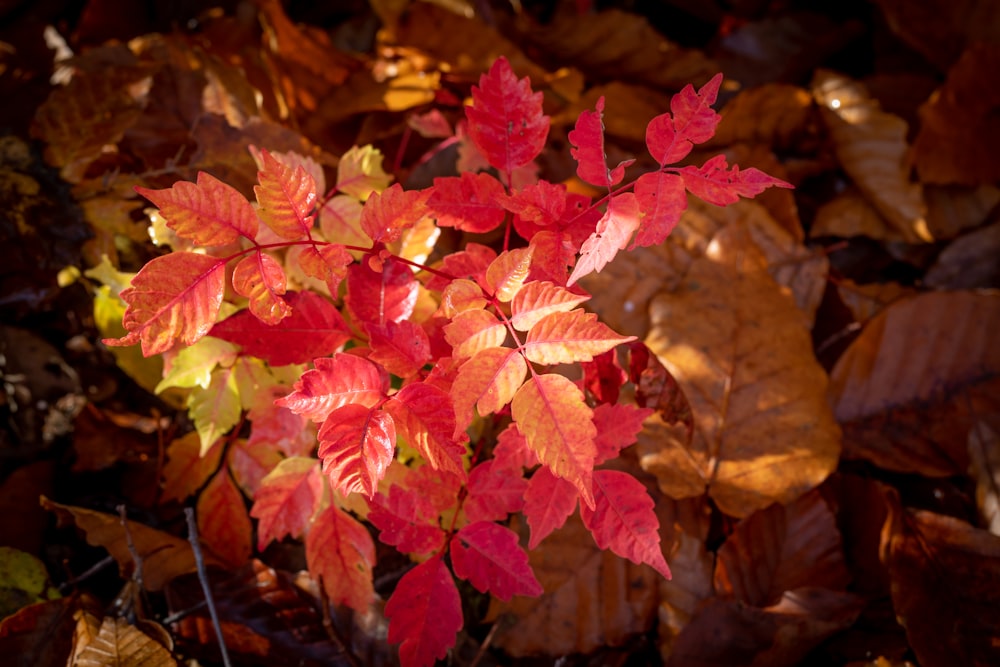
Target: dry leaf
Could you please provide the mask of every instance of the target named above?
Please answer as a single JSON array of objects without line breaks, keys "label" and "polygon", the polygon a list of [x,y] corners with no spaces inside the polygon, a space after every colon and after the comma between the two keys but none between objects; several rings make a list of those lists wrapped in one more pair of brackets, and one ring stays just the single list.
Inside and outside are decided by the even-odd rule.
[{"label": "dry leaf", "polygon": [[1000,346],[996,345],[995,332],[1000,330],[1000,294],[965,292],[934,292],[896,301],[867,324],[861,334],[842,355],[831,372],[830,395],[837,419],[844,428],[844,457],[852,459],[864,458],[883,468],[934,476],[964,474],[968,468],[967,437],[974,419],[1000,411]]},{"label": "dry leaf", "polygon": [[925,667],[951,667],[955,665],[1000,665],[1000,538],[956,519],[923,511],[909,512],[901,508],[896,498],[883,534],[883,554],[892,579],[892,597],[896,614],[921,665]]},{"label": "dry leaf", "polygon": [[645,86],[618,81],[611,81],[589,88],[583,95],[560,110],[551,120],[552,127],[568,126],[572,128],[581,112],[585,110],[593,110],[598,99],[603,96],[606,102],[603,120],[606,135],[640,145],[644,144],[646,127],[651,119],[669,109],[670,96]]},{"label": "dry leaf", "polygon": [[822,117],[832,137],[836,154],[843,168],[878,211],[910,243],[932,241],[925,219],[925,209],[921,186],[910,181],[907,159],[906,123],[898,117],[883,111],[860,83],[828,71],[818,71],[812,83],[813,94],[821,108]]},{"label": "dry leaf", "polygon": [[521,37],[555,58],[557,62],[573,66],[581,70],[588,78],[606,81],[620,80],[646,84],[659,89],[678,90],[687,84],[702,85],[721,69],[699,50],[683,48],[665,38],[642,16],[617,9],[607,10],[581,15],[566,11],[557,12],[551,24],[525,26],[520,33]]},{"label": "dry leaf", "polygon": [[71,649],[75,624],[73,615],[79,603],[76,596],[36,603],[22,608],[17,612],[0,620],[0,654],[6,658],[9,667],[32,667],[64,665]]},{"label": "dry leaf", "polygon": [[855,321],[863,324],[877,315],[894,302],[908,296],[914,296],[918,293],[914,288],[906,287],[897,283],[881,283],[859,284],[849,280],[843,280],[837,283],[837,289],[842,301],[850,310]]},{"label": "dry leaf", "polygon": [[100,626],[98,634],[76,654],[72,667],[176,667],[177,663],[166,648],[130,624],[125,619],[106,616]]},{"label": "dry leaf", "polygon": [[653,299],[650,307],[651,327],[646,343],[679,382],[691,405],[695,426],[692,440],[673,433],[642,433],[639,442],[640,461],[646,470],[657,475],[661,490],[673,498],[685,497],[697,489],[706,490],[724,512],[741,518],[774,502],[790,502],[818,484],[835,468],[840,448],[840,432],[825,401],[826,376],[813,354],[810,336],[801,313],[768,274],[765,259],[752,243],[747,227],[733,226],[718,231],[702,258],[693,260],[680,286]]},{"label": "dry leaf", "polygon": [[992,185],[984,185],[976,188],[971,188],[952,186],[929,186],[924,189],[928,210],[927,220],[930,231],[936,240],[950,239],[959,235],[962,231],[979,226],[989,218],[1000,202],[1000,188]]},{"label": "dry leaf", "polygon": [[968,447],[970,463],[970,475],[976,484],[976,499],[980,514],[987,529],[994,535],[1000,535],[1000,419],[993,417],[977,421],[970,430]]},{"label": "dry leaf", "polygon": [[986,227],[973,231],[954,240],[944,249],[927,272],[924,281],[927,286],[940,289],[958,289],[1000,287],[1000,223],[995,223]]},{"label": "dry leaf", "polygon": [[[169,534],[129,520],[127,523],[136,552],[143,561],[143,584],[148,591],[157,591],[176,576],[195,570],[194,555],[188,542]],[[135,566],[129,550],[125,531],[119,517],[88,509],[56,503],[42,496],[41,503],[43,507],[55,513],[63,524],[72,523],[85,532],[89,544],[104,547],[115,558],[124,577],[129,576]],[[206,563],[222,566],[220,562],[206,552]]]},{"label": "dry leaf", "polygon": [[903,241],[905,237],[902,232],[890,225],[887,221],[857,187],[850,186],[820,206],[810,227],[809,238],[820,238],[824,237],[847,238],[862,236],[881,241]]},{"label": "dry leaf", "polygon": [[740,143],[761,143],[778,150],[797,149],[809,134],[815,133],[818,120],[811,93],[800,87],[781,83],[770,83],[742,91],[728,102],[721,112],[722,119],[717,128],[715,135],[706,145],[711,146],[722,146]]},{"label": "dry leaf", "polygon": [[512,614],[510,621],[502,620],[492,643],[515,657],[531,655],[561,656],[570,653],[588,653],[600,647],[621,645],[631,636],[645,632],[652,626],[655,610],[658,575],[647,566],[634,564],[596,546],[592,537],[575,512],[562,528],[550,534],[541,545],[529,553],[530,565],[546,592],[539,598],[516,597],[508,604],[493,599],[489,618],[506,613]]},{"label": "dry leaf", "polygon": [[976,185],[1000,182],[1000,123],[996,122],[1000,109],[1000,87],[985,84],[1000,70],[1000,44],[978,44],[970,47],[949,71],[947,81],[920,110],[921,122],[920,129],[914,142],[914,162],[920,179],[926,183]]},{"label": "dry leaf", "polygon": [[951,66],[959,57],[968,45],[980,41],[996,43],[1000,28],[1000,3],[980,0],[927,0],[917,3],[907,0],[876,0],[876,4],[881,8],[890,29],[942,71]]}]

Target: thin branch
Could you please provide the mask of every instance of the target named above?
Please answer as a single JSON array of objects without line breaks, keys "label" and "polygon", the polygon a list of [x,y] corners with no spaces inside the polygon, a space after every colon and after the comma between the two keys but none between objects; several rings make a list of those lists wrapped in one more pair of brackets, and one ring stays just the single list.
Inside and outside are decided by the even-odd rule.
[{"label": "thin branch", "polygon": [[194,554],[198,577],[204,593],[209,612],[216,634],[223,663],[227,667],[232,667],[228,654],[220,622],[211,591],[203,556],[199,541],[194,509],[187,506],[185,512],[188,528],[188,538],[193,550]]}]

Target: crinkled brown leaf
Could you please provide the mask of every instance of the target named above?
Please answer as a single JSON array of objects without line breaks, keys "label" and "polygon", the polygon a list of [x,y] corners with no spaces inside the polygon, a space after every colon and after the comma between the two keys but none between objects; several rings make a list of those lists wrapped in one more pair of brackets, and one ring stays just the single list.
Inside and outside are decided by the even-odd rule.
[{"label": "crinkled brown leaf", "polygon": [[900,118],[883,111],[861,83],[829,71],[817,71],[812,84],[813,95],[820,107],[823,120],[832,138],[836,155],[843,168],[878,211],[910,243],[932,241],[925,218],[926,211],[920,184],[910,181],[907,155],[909,148],[906,140],[907,124]]},{"label": "crinkled brown leaf", "polygon": [[1000,294],[968,292],[933,292],[897,301],[869,322],[831,370],[830,397],[836,416],[844,430],[844,457],[865,459],[887,469],[937,476],[966,473],[968,465],[967,436],[974,419],[1000,412],[1000,350],[994,334],[1000,327]]},{"label": "crinkled brown leaf", "polygon": [[1000,535],[1000,419],[996,415],[975,422],[970,432],[968,447],[970,463],[970,475],[976,484],[976,500],[980,515],[986,528],[994,535]]},{"label": "crinkled brown leaf", "polygon": [[622,80],[647,84],[653,87],[677,90],[688,84],[701,85],[719,71],[719,66],[710,60],[702,51],[684,48],[668,40],[655,30],[643,16],[615,8],[581,15],[566,11],[557,13],[550,24],[528,26],[521,34],[523,38],[563,63],[570,64],[581,70],[589,77],[600,80]]},{"label": "crinkled brown leaf", "polygon": [[765,607],[777,604],[785,593],[804,587],[815,587],[838,591],[844,589],[850,580],[844,560],[836,518],[818,490],[814,490],[786,506],[776,504],[754,513],[740,523],[718,551],[714,580],[716,593],[722,597],[731,598],[756,607]]},{"label": "crinkled brown leaf", "polygon": [[656,600],[656,580],[661,578],[649,567],[636,565],[598,548],[575,512],[562,528],[550,534],[540,546],[529,553],[530,565],[546,592],[538,598],[516,597],[509,603],[492,602],[489,618],[508,613],[513,616],[502,620],[492,643],[515,657],[534,655],[560,656],[569,653],[587,653],[603,646],[621,644],[631,636],[644,632],[652,626]]},{"label": "crinkled brown leaf", "polygon": [[941,253],[935,262],[927,271],[924,281],[927,286],[942,289],[993,288],[1000,287],[1000,223],[995,223],[966,234],[952,241]]},{"label": "crinkled brown leaf", "polygon": [[936,92],[920,110],[921,125],[913,146],[915,166],[920,179],[926,183],[976,185],[1000,182],[1000,123],[996,122],[1000,109],[1000,88],[985,83],[995,76],[1000,67],[1000,43],[986,44],[971,45],[950,70],[944,86]]},{"label": "crinkled brown leaf", "polygon": [[777,604],[764,609],[744,605],[738,601],[715,598],[704,604],[679,637],[667,662],[667,667],[714,667],[720,665],[731,667],[795,667],[804,664],[803,660],[810,650],[832,635],[850,626],[856,619],[863,605],[862,601],[854,594],[815,588],[802,588],[784,594]]},{"label": "crinkled brown leaf", "polygon": [[691,405],[695,425],[693,438],[678,438],[676,432],[648,431],[639,436],[640,459],[644,469],[657,475],[661,490],[671,497],[684,497],[699,489],[708,493],[725,513],[743,517],[774,502],[790,502],[818,484],[835,468],[840,448],[840,432],[825,401],[826,376],[813,354],[810,336],[801,313],[768,274],[765,260],[752,244],[747,229],[735,226],[717,232],[704,257],[694,260],[677,288],[654,297],[650,307],[651,329],[645,343],[657,354],[680,384]]},{"label": "crinkled brown leaf", "polygon": [[75,656],[74,667],[176,667],[177,662],[165,647],[123,619],[106,616],[100,626],[99,633]]},{"label": "crinkled brown leaf", "polygon": [[981,0],[927,0],[917,3],[907,0],[876,0],[890,29],[942,71],[951,66],[960,56],[966,46],[978,41],[996,41],[996,37],[1000,32],[1000,4]]},{"label": "crinkled brown leaf", "polygon": [[1000,538],[956,519],[924,511],[911,512],[901,508],[897,499],[883,533],[883,557],[889,569],[895,613],[906,630],[910,645],[923,667],[950,667],[956,665],[1000,665]]},{"label": "crinkled brown leaf", "polygon": [[779,150],[798,148],[808,134],[814,133],[817,119],[812,96],[807,90],[794,85],[779,83],[769,83],[742,91],[728,102],[720,113],[722,117],[714,137],[707,142],[706,146],[722,146],[740,143],[761,143]]},{"label": "crinkled brown leaf", "polygon": [[[157,591],[176,576],[195,570],[194,555],[188,542],[164,532],[133,521],[127,523],[136,552],[143,561],[143,584],[148,591]],[[132,572],[134,565],[128,546],[125,530],[118,516],[78,507],[56,503],[42,496],[41,503],[43,507],[55,513],[62,523],[73,523],[86,533],[88,543],[105,548],[118,563],[123,574]],[[221,565],[211,554],[205,554],[206,562]]]}]

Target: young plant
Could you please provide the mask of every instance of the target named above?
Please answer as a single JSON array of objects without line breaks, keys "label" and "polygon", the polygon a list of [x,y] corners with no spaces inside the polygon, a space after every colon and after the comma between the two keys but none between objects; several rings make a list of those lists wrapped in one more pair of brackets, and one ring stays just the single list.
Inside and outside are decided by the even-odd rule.
[{"label": "young plant", "polygon": [[[482,78],[466,111],[470,144],[492,170],[435,179],[433,187],[418,192],[391,186],[372,148],[353,149],[341,159],[333,198],[323,203],[324,173],[307,157],[253,150],[260,166],[256,208],[233,188],[205,173],[161,191],[139,188],[176,236],[175,251],[148,262],[123,292],[126,335],[108,345],[141,345],[144,355],[169,354],[170,367],[161,386],[192,387],[188,404],[198,433],[172,444],[167,494],[181,499],[205,486],[198,505],[210,542],[233,563],[250,556],[250,523],[231,475],[254,500],[250,515],[258,519],[258,549],[282,537],[305,538],[308,566],[330,600],[365,611],[373,599],[374,545],[360,518],[379,530],[379,539],[419,562],[399,582],[384,608],[404,665],[426,665],[444,657],[464,623],[455,576],[501,599],[543,593],[516,533],[505,525],[512,513],[524,513],[533,549],[577,509],[598,546],[668,576],[651,497],[634,476],[599,466],[633,443],[651,409],[618,402],[619,387],[641,376],[647,356],[632,336],[619,335],[581,307],[590,296],[574,285],[628,247],[661,244],[676,225],[691,193],[720,206],[786,183],[754,169],[730,168],[721,155],[700,166],[671,167],[714,133],[719,117],[713,110],[721,73],[697,91],[689,85],[672,99],[670,111],[649,122],[645,142],[660,168],[622,186],[629,161],[609,168],[604,152],[603,99],[580,116],[569,136],[580,179],[607,192],[597,203],[550,182],[531,179],[531,166],[545,145],[550,125],[538,94],[501,57]],[[427,265],[441,226],[480,234],[503,228],[501,249],[471,243]],[[615,348],[626,343],[633,352],[627,373],[619,364]],[[581,366],[580,382],[564,375],[567,364]],[[314,459],[308,421],[317,426],[318,449]],[[201,459],[210,470],[193,473]]]}]

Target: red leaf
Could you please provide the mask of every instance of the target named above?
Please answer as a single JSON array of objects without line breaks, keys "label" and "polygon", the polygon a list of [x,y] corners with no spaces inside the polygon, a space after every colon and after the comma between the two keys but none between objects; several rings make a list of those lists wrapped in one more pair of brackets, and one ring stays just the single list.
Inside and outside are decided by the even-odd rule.
[{"label": "red leaf", "polygon": [[254,496],[254,503],[249,514],[258,520],[258,548],[261,552],[269,542],[280,540],[287,535],[296,539],[306,533],[310,520],[323,494],[323,481],[318,463],[314,458],[295,457],[284,460],[263,479]]},{"label": "red leaf", "polygon": [[399,239],[403,231],[412,227],[428,213],[427,202],[430,191],[404,190],[400,184],[396,183],[380,193],[373,191],[365,203],[361,216],[361,228],[376,243],[391,243]]},{"label": "red leaf", "polygon": [[458,177],[435,177],[433,191],[427,202],[428,207],[436,218],[439,226],[450,227],[473,233],[485,233],[497,228],[504,220],[507,211],[498,203],[499,198],[505,195],[503,185],[494,177],[486,173],[473,173],[465,171]]},{"label": "red leaf", "polygon": [[211,551],[233,567],[240,567],[246,563],[251,553],[252,525],[245,506],[243,496],[233,483],[225,467],[222,467],[214,476],[199,497],[196,508],[199,537]]},{"label": "red leaf", "polygon": [[128,304],[123,317],[123,324],[128,333],[120,339],[103,339],[104,344],[112,346],[125,346],[141,342],[142,352],[146,357],[165,352],[173,347],[179,339],[186,345],[191,345],[208,333],[217,318],[224,289],[225,261],[205,255],[187,252],[174,252],[153,259],[143,267],[133,279],[131,286],[122,291],[120,297]]},{"label": "red leaf", "polygon": [[597,431],[595,442],[597,449],[596,465],[617,457],[621,449],[627,447],[636,442],[639,433],[642,429],[644,421],[654,410],[627,404],[602,404],[595,407],[593,420]]},{"label": "red leaf", "polygon": [[497,467],[507,470],[515,470],[519,476],[524,468],[532,468],[540,463],[534,451],[529,447],[525,438],[515,423],[511,423],[497,438],[497,444],[493,451],[493,459]]},{"label": "red leaf", "polygon": [[518,80],[506,58],[501,56],[493,64],[488,74],[481,75],[479,86],[472,86],[473,105],[466,108],[469,137],[491,165],[507,176],[517,168],[533,160],[541,151],[544,146],[549,128],[549,119],[542,111],[542,92],[532,93],[529,78]]},{"label": "red leaf", "polygon": [[333,410],[349,404],[357,404],[367,408],[372,407],[382,400],[388,388],[388,377],[378,366],[364,358],[351,354],[337,353],[333,357],[316,359],[314,369],[305,372],[295,384],[293,392],[274,403],[316,422],[324,422]]},{"label": "red leaf", "polygon": [[585,525],[592,534],[599,548],[607,549],[635,563],[647,563],[668,579],[672,577],[660,547],[659,522],[653,510],[654,503],[641,482],[625,472],[601,469],[594,472],[593,483],[595,507],[589,508],[581,505],[581,517]]},{"label": "red leaf", "polygon": [[610,350],[619,344],[635,340],[635,336],[621,336],[599,321],[596,314],[577,309],[569,312],[555,312],[545,316],[532,327],[527,336],[522,348],[526,357],[531,362],[548,365],[590,361],[594,356]]},{"label": "red leaf", "polygon": [[529,247],[502,252],[489,266],[485,275],[486,287],[500,302],[509,302],[521,288],[526,280],[530,271],[533,248]]},{"label": "red leaf", "polygon": [[366,613],[374,599],[374,589],[372,579],[372,569],[375,562],[375,546],[366,527],[332,504],[314,519],[306,536],[306,556],[308,568],[313,577],[320,579],[330,603],[344,604],[361,613]]},{"label": "red leaf", "polygon": [[576,293],[547,281],[533,281],[526,284],[514,297],[511,303],[511,324],[517,329],[524,332],[531,330],[540,320],[553,313],[569,311],[590,298],[589,295]]},{"label": "red leaf", "polygon": [[432,358],[429,338],[423,328],[408,319],[397,322],[390,321],[383,325],[370,324],[365,327],[371,349],[370,359],[380,364],[389,372],[401,378],[407,378],[418,373]]},{"label": "red leaf", "polygon": [[317,202],[316,184],[312,176],[301,166],[292,167],[281,163],[265,150],[261,150],[261,157],[264,167],[258,174],[260,185],[254,187],[259,206],[258,213],[265,224],[281,238],[295,240],[309,235],[312,228]]},{"label": "red leaf", "polygon": [[718,91],[724,76],[719,72],[696,93],[690,83],[671,99],[671,113],[665,113],[652,119],[646,129],[646,142],[650,153],[661,166],[677,162],[689,154],[694,144],[706,141],[713,136],[720,117],[710,106],[715,103]]},{"label": "red leaf", "polygon": [[308,246],[302,248],[298,257],[299,264],[306,275],[325,281],[332,295],[337,295],[340,282],[347,276],[347,267],[352,264],[353,258],[343,245],[335,244]]},{"label": "red leaf", "polygon": [[523,512],[530,527],[529,549],[535,549],[543,539],[563,525],[576,508],[579,493],[573,484],[552,474],[548,468],[542,467],[535,471],[529,481],[524,496]]},{"label": "red leaf", "polygon": [[452,356],[457,359],[464,359],[473,356],[484,349],[500,347],[508,335],[507,327],[494,315],[487,310],[469,310],[458,314],[443,329],[446,341],[453,347]]},{"label": "red leaf", "polygon": [[443,389],[423,383],[413,383],[404,387],[385,404],[384,408],[392,416],[397,428],[406,440],[433,468],[451,472],[464,481],[466,475],[462,460],[466,450],[464,444],[455,437],[455,411],[450,397]]},{"label": "red leaf", "polygon": [[352,337],[347,324],[336,308],[325,297],[307,291],[290,293],[285,301],[291,308],[291,314],[273,326],[266,324],[246,310],[241,311],[215,325],[208,334],[241,346],[244,354],[262,359],[272,366],[280,366],[305,363],[315,358],[330,354]]},{"label": "red leaf", "polygon": [[349,404],[334,410],[320,428],[318,435],[319,445],[317,454],[323,464],[323,470],[328,476],[334,489],[346,496],[354,492],[362,492],[370,498],[375,494],[379,481],[383,478],[394,455],[396,438],[395,425],[389,413],[356,404]]},{"label": "red leaf", "polygon": [[483,416],[500,410],[514,397],[515,393],[524,381],[528,366],[519,352],[506,348],[489,348],[479,352],[462,365],[452,386],[451,395],[455,407],[456,421],[456,433],[464,432],[472,421],[472,405],[476,406],[479,414]]},{"label": "red leaf", "polygon": [[395,485],[390,488],[388,497],[380,493],[375,497],[367,519],[380,531],[379,539],[382,543],[393,546],[403,553],[417,555],[427,555],[435,553],[444,546],[446,534],[439,524],[438,513],[428,499],[418,492]]},{"label": "red leaf", "polygon": [[385,606],[385,615],[390,620],[387,640],[392,644],[400,643],[399,653],[402,667],[429,667],[446,656],[448,649],[454,645],[456,635],[463,625],[461,599],[450,572],[439,555],[415,567],[402,577]]},{"label": "red leaf", "polygon": [[676,226],[687,206],[687,196],[683,180],[676,175],[659,172],[652,172],[641,175],[635,182],[635,195],[644,214],[643,220],[631,247],[644,247],[662,244]]},{"label": "red leaf", "polygon": [[470,472],[467,487],[468,493],[463,506],[469,522],[484,521],[505,521],[509,514],[520,511],[524,503],[524,495],[528,482],[519,474],[513,474],[510,468],[498,463],[494,460],[489,460],[479,464]]},{"label": "red leaf", "polygon": [[374,271],[367,262],[352,265],[348,268],[346,305],[355,320],[360,324],[370,323],[381,325],[391,321],[396,322],[406,319],[412,314],[417,298],[419,285],[409,267],[400,261],[391,258],[384,262],[381,273]]},{"label": "red leaf", "polygon": [[167,448],[167,461],[163,468],[163,491],[161,502],[172,500],[182,501],[197,492],[218,469],[223,449],[220,441],[214,442],[204,456],[201,455],[201,442],[197,431],[192,431],[185,435],[172,441]]},{"label": "red leaf", "polygon": [[594,499],[590,486],[597,449],[594,443],[596,432],[592,419],[593,412],[585,402],[582,392],[566,377],[557,374],[533,375],[517,392],[512,401],[512,415],[529,446],[537,455],[541,463],[549,467],[554,474],[573,483],[589,506],[593,507]]},{"label": "red leaf", "polygon": [[145,197],[157,206],[168,227],[182,237],[202,246],[220,246],[235,242],[241,235],[251,240],[256,237],[258,228],[257,214],[243,195],[234,188],[204,172],[198,172],[196,184],[184,181],[177,182],[170,188],[158,190],[136,187],[136,192]]},{"label": "red leaf", "polygon": [[736,164],[730,170],[724,155],[718,155],[707,161],[702,167],[688,166],[681,169],[679,173],[686,187],[691,193],[709,203],[722,206],[737,202],[740,196],[752,198],[772,186],[792,188],[791,184],[768,175],[758,169],[752,168],[741,171]]},{"label": "red leaf", "polygon": [[578,246],[572,239],[570,234],[565,231],[557,231],[543,230],[533,235],[530,242],[530,246],[533,250],[533,262],[529,280],[536,281],[548,281],[558,285],[565,285],[569,274],[568,268],[575,263]]},{"label": "red leaf", "polygon": [[253,424],[247,443],[248,448],[260,443],[275,448],[287,457],[307,456],[315,446],[315,438],[304,417],[275,404],[275,400],[287,391],[287,387],[277,386],[268,389],[254,404],[248,413],[246,418]]},{"label": "red leaf", "polygon": [[583,277],[593,272],[600,272],[616,255],[618,251],[625,248],[633,234],[639,227],[642,213],[636,196],[632,193],[626,193],[610,199],[605,213],[598,223],[595,232],[581,245],[581,255],[567,283],[570,286]]},{"label": "red leaf", "polygon": [[424,465],[415,469],[411,467],[405,479],[405,487],[416,492],[433,507],[435,514],[442,514],[454,508],[459,493],[467,478],[465,474],[459,476],[441,469],[435,469],[429,465]]},{"label": "red leaf", "polygon": [[515,595],[537,596],[542,594],[543,588],[536,578],[528,562],[528,556],[519,545],[517,533],[494,522],[480,521],[464,526],[452,539],[450,552],[455,575],[467,580],[480,592],[489,592],[504,601],[508,601]]},{"label": "red leaf", "polygon": [[540,181],[508,195],[502,195],[498,200],[505,208],[515,214],[514,225],[516,230],[524,239],[529,240],[541,229],[555,225],[561,220],[566,209],[567,197],[566,185],[560,184],[553,184],[546,181]]},{"label": "red leaf", "polygon": [[602,95],[597,102],[595,111],[584,110],[580,114],[573,129],[568,134],[568,139],[572,146],[570,150],[571,154],[578,162],[577,173],[578,177],[585,182],[610,189],[624,178],[625,168],[635,160],[620,163],[612,171],[607,168],[607,159],[604,148],[604,126],[603,121],[604,99]]},{"label": "red leaf", "polygon": [[229,446],[227,454],[227,464],[234,479],[245,494],[252,497],[258,489],[262,481],[284,458],[277,448],[268,443],[256,442],[252,444],[242,439],[238,439]]},{"label": "red leaf", "polygon": [[280,264],[268,254],[258,251],[242,259],[235,267],[232,279],[233,287],[237,294],[248,298],[250,312],[264,323],[271,325],[277,324],[291,313],[291,309],[282,297],[286,291],[286,277]]},{"label": "red leaf", "polygon": [[[490,248],[476,243],[467,243],[464,250],[446,255],[441,263],[440,270],[456,278],[468,278],[476,281],[481,286],[485,285],[485,271],[496,257],[496,252]],[[430,290],[441,291],[450,283],[451,279],[434,274],[427,282],[426,287]]]},{"label": "red leaf", "polygon": [[584,375],[581,386],[587,391],[600,403],[613,404],[617,403],[622,385],[627,381],[627,375],[618,362],[616,350],[610,350],[602,354],[596,355],[592,361],[580,363]]}]

